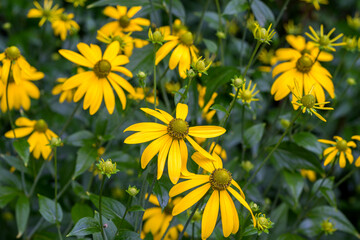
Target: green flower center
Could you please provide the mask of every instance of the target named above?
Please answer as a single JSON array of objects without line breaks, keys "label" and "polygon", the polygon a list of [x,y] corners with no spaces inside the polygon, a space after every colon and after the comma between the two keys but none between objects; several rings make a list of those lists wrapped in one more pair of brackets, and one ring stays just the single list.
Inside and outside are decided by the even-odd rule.
[{"label": "green flower center", "polygon": [[127,15],[123,15],[125,16],[120,17],[119,22],[121,27],[124,28],[128,27],[130,23],[130,19],[129,18]]},{"label": "green flower center", "polygon": [[322,36],[321,35],[319,42],[320,46],[326,46],[330,45],[330,40],[328,36],[326,35]]},{"label": "green flower center", "polygon": [[106,162],[105,160],[104,167],[105,173],[110,174],[114,171],[114,167],[113,163],[109,160],[107,160]]},{"label": "green flower center", "polygon": [[156,30],[153,34],[153,39],[155,42],[159,42],[163,41],[163,36],[161,32],[157,31]]},{"label": "green flower center", "polygon": [[341,152],[342,152],[346,151],[348,147],[347,146],[347,142],[344,140],[339,140],[341,141],[337,141],[336,146],[337,149]]},{"label": "green flower center", "polygon": [[183,139],[188,135],[189,127],[188,123],[182,119],[178,118],[174,118],[176,119],[171,120],[169,124],[167,129],[168,133],[172,138],[180,140],[181,139]]},{"label": "green flower center", "polygon": [[312,108],[314,106],[315,102],[315,98],[312,94],[308,94],[304,96],[301,99],[301,103],[302,103],[304,107],[308,108]]},{"label": "green flower center", "polygon": [[193,36],[191,32],[188,32],[184,33],[182,36],[181,34],[180,40],[182,43],[188,46],[194,45],[193,44]]},{"label": "green flower center", "polygon": [[6,58],[13,61],[18,59],[21,55],[20,51],[17,47],[13,46],[9,47],[5,49],[5,54]]},{"label": "green flower center", "polygon": [[172,215],[172,211],[174,207],[174,204],[171,202],[169,202],[164,209],[164,213],[167,215]]},{"label": "green flower center", "polygon": [[241,96],[243,100],[248,101],[250,101],[252,98],[252,94],[250,90],[246,90],[244,91],[243,91]]},{"label": "green flower center", "polygon": [[268,225],[268,221],[265,217],[261,217],[259,218],[258,219],[258,224],[265,227]]},{"label": "green flower center", "polygon": [[199,60],[196,64],[195,67],[198,72],[204,72],[206,68],[205,62],[203,60]]},{"label": "green flower center", "polygon": [[210,183],[214,191],[215,190],[220,190],[218,191],[224,190],[229,186],[230,186],[232,180],[232,176],[230,172],[227,170],[223,168],[216,169],[211,173],[210,178]]},{"label": "green flower center", "polygon": [[94,66],[93,70],[97,77],[102,78],[103,78],[107,77],[111,70],[111,64],[106,60],[99,60]]},{"label": "green flower center", "polygon": [[65,14],[61,14],[60,19],[63,21],[68,21],[68,16]]},{"label": "green flower center", "polygon": [[307,55],[303,55],[297,60],[296,65],[297,70],[303,73],[308,73],[310,71],[313,64],[313,63],[312,59],[308,56]]},{"label": "green flower center", "polygon": [[48,126],[46,122],[42,119],[41,119],[37,121],[34,127],[35,131],[40,132],[45,132],[48,128]]}]

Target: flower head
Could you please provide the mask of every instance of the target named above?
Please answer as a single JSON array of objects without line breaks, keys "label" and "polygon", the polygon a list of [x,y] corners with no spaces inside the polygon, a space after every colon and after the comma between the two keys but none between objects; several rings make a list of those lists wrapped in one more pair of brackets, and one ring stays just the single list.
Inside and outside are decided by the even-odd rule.
[{"label": "flower head", "polygon": [[270,45],[271,40],[275,34],[275,32],[273,28],[271,31],[272,24],[269,25],[268,29],[262,27],[258,24],[255,24],[255,29],[254,27],[253,34],[255,39],[262,43],[266,43]]},{"label": "flower head", "polygon": [[212,63],[212,61],[210,60],[203,60],[201,56],[191,63],[191,65],[193,70],[201,77],[203,73],[204,74],[207,75],[207,71],[210,67]]},{"label": "flower head", "polygon": [[320,10],[320,4],[328,4],[328,0],[302,0],[302,1],[313,4],[315,8],[317,11]]},{"label": "flower head", "polygon": [[74,102],[77,102],[85,95],[83,107],[86,111],[89,107],[91,116],[96,113],[100,107],[103,97],[107,109],[110,114],[113,113],[115,106],[115,98],[113,88],[117,94],[124,110],[126,105],[126,97],[122,88],[133,94],[135,91],[131,84],[122,77],[114,73],[115,71],[122,73],[131,78],[133,75],[129,70],[121,66],[129,62],[128,56],[122,55],[118,55],[120,48],[119,42],[115,41],[108,46],[103,55],[99,46],[92,44],[90,46],[84,43],[79,43],[77,46],[81,54],[68,50],[63,49],[59,50],[60,54],[67,59],[79,65],[89,68],[91,70],[74,75],[66,81],[63,86],[63,90],[77,89],[74,95]]},{"label": "flower head", "polygon": [[43,7],[36,1],[33,2],[36,8],[30,9],[27,15],[28,18],[41,18],[39,24],[40,28],[46,21],[48,21],[52,22],[54,18],[58,17],[65,9],[63,8],[58,9],[58,5],[56,3],[53,7],[53,0],[44,0],[44,4]]},{"label": "flower head", "polygon": [[202,108],[202,118],[203,118],[207,121],[205,122],[211,123],[213,116],[216,114],[216,110],[210,110],[210,107],[213,105],[218,94],[215,91],[212,95],[210,99],[205,106],[205,103],[206,87],[204,87],[199,84],[198,83],[197,88],[199,93],[198,102],[199,107]]},{"label": "flower head", "polygon": [[[239,91],[239,93],[237,97],[239,100],[240,98],[243,103],[249,104],[254,101],[259,101],[259,99],[258,98],[254,98],[259,92],[259,90],[255,91],[256,85],[258,84],[254,84],[252,88],[251,89],[252,81],[250,80],[248,85],[246,89],[246,83],[243,84]],[[234,96],[236,96],[232,93],[229,95]]]},{"label": "flower head", "polygon": [[188,28],[182,23],[180,19],[175,19],[175,20],[172,25],[172,33],[170,27],[171,26],[163,26],[158,29],[163,35],[165,37],[172,35],[175,36],[180,36],[188,31]]},{"label": "flower head", "polygon": [[195,174],[184,177],[186,180],[177,184],[170,190],[169,195],[173,197],[190,189],[194,189],[190,192],[175,205],[171,215],[177,215],[186,210],[202,199],[210,190],[211,196],[207,202],[203,213],[201,227],[201,235],[202,239],[209,238],[215,227],[218,216],[219,209],[220,209],[222,222],[223,235],[227,237],[232,233],[236,233],[239,228],[239,220],[237,211],[234,203],[229,193],[233,196],[251,213],[254,223],[254,228],[256,224],[256,220],[251,210],[239,185],[233,180],[230,172],[224,168],[221,159],[215,154],[212,156],[217,160],[211,161],[198,152],[197,152],[192,155],[192,159],[201,167],[211,175],[205,175]]},{"label": "flower head", "polygon": [[351,165],[354,159],[353,157],[351,148],[355,148],[356,144],[352,141],[347,142],[347,141],[342,138],[338,136],[334,136],[335,141],[328,140],[324,139],[319,139],[318,141],[325,144],[329,144],[333,147],[329,147],[324,150],[323,155],[325,157],[324,166],[328,165],[329,163],[333,161],[336,156],[339,155],[339,164],[342,169],[346,166],[346,159],[348,160]]},{"label": "flower head", "polygon": [[20,117],[15,121],[15,125],[19,127],[5,133],[5,137],[10,138],[21,138],[31,134],[27,140],[30,146],[30,151],[36,159],[40,159],[41,154],[44,160],[51,160],[51,148],[49,144],[52,138],[59,138],[54,132],[49,129],[47,123],[43,119],[37,120],[30,120],[24,117]]},{"label": "flower head", "polygon": [[137,189],[136,186],[129,186],[127,190],[126,191],[131,197],[135,197],[140,191],[140,189]]},{"label": "flower head", "polygon": [[321,229],[325,234],[326,235],[332,235],[337,229],[335,228],[335,224],[329,221],[331,220],[327,219],[325,220],[323,220],[321,224]]},{"label": "flower head", "polygon": [[354,37],[348,37],[344,36],[343,38],[344,48],[348,51],[352,51],[352,52],[356,50],[357,49],[358,41],[357,43],[357,39],[354,35]]},{"label": "flower head", "polygon": [[52,22],[52,26],[55,36],[58,36],[58,34],[63,42],[66,39],[68,31],[72,34],[76,33],[80,28],[78,24],[73,20],[74,16],[73,12],[69,14],[63,13],[62,12],[59,16],[54,18]]},{"label": "flower head", "polygon": [[157,30],[153,33],[151,29],[152,28],[149,28],[148,35],[148,40],[154,44],[157,44],[162,45],[164,41],[164,36],[162,32],[158,30]]},{"label": "flower head", "polygon": [[346,44],[344,42],[336,43],[334,42],[336,41],[344,35],[342,33],[332,39],[330,39],[331,34],[335,31],[335,28],[332,28],[327,35],[324,35],[323,25],[321,24],[320,28],[320,32],[319,34],[316,32],[314,30],[311,26],[309,26],[310,32],[311,30],[312,35],[306,32],[305,34],[312,40],[314,44],[320,48],[320,50],[331,51],[335,52],[336,51],[334,47],[335,46],[342,46]]},{"label": "flower head", "polygon": [[66,0],[67,2],[72,3],[73,3],[73,5],[75,8],[79,6],[83,7],[85,6],[85,2],[88,0]]},{"label": "flower head", "polygon": [[264,232],[268,234],[269,232],[268,228],[269,229],[272,228],[273,224],[274,223],[270,221],[270,218],[266,218],[266,215],[262,213],[258,213],[255,215],[256,221],[256,227],[258,231],[258,235],[259,235],[263,232]]},{"label": "flower head", "polygon": [[190,173],[186,169],[188,154],[188,150],[185,141],[185,139],[192,145],[195,150],[212,159],[215,159],[191,138],[191,136],[195,137],[210,138],[216,137],[222,135],[226,131],[224,128],[216,126],[202,126],[190,127],[186,119],[188,112],[188,107],[186,104],[178,103],[176,109],[176,119],[169,114],[159,109],[154,110],[147,108],[141,108],[141,110],[148,114],[157,118],[165,124],[154,123],[150,122],[140,123],[135,124],[125,129],[124,132],[129,131],[133,131],[138,132],[131,135],[124,140],[124,143],[129,144],[136,144],[155,140],[145,148],[141,157],[141,167],[145,168],[153,157],[159,153],[158,160],[157,179],[160,179],[163,173],[166,160],[168,157],[168,172],[170,180],[174,183],[177,183],[180,177],[180,174],[187,175]]},{"label": "flower head", "polygon": [[349,15],[346,17],[348,25],[353,28],[355,29],[359,29],[360,27],[360,16],[359,12],[356,12],[354,16],[354,17],[349,16]]},{"label": "flower head", "polygon": [[101,158],[100,162],[97,164],[96,165],[98,169],[102,175],[106,175],[109,179],[111,176],[111,175],[115,174],[120,171],[116,167],[116,163],[113,163],[111,159],[108,159],[105,161]]}]

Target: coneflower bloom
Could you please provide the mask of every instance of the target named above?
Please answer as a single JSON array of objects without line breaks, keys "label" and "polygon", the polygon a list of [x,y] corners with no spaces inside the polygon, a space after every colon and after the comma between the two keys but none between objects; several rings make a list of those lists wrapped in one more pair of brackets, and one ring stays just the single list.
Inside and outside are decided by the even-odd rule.
[{"label": "coneflower bloom", "polygon": [[331,51],[335,52],[336,51],[334,47],[335,46],[342,46],[346,44],[343,42],[335,43],[335,41],[336,41],[342,37],[343,35],[342,33],[338,35],[332,39],[330,39],[331,34],[335,31],[335,28],[332,28],[329,32],[328,34],[324,35],[323,25],[321,23],[320,32],[319,34],[315,32],[313,28],[310,26],[309,25],[310,32],[311,30],[312,35],[306,32],[305,34],[312,40],[314,44],[320,48],[322,50]]},{"label": "coneflower bloom", "polygon": [[74,97],[74,102],[78,102],[85,94],[83,107],[86,111],[89,107],[91,116],[97,112],[104,97],[105,104],[108,111],[111,115],[113,113],[115,106],[115,98],[113,90],[114,89],[118,96],[122,104],[122,108],[125,109],[126,103],[126,97],[122,88],[132,94],[136,91],[129,82],[114,72],[119,72],[131,78],[133,75],[129,70],[121,66],[128,63],[129,61],[128,57],[124,55],[118,55],[120,48],[119,42],[115,41],[107,47],[103,55],[99,46],[92,44],[90,46],[84,43],[79,43],[77,47],[82,55],[72,51],[63,49],[59,50],[59,53],[68,60],[85,67],[90,68],[90,70],[85,72],[80,73],[73,76],[66,81],[63,86],[63,90],[68,90],[77,88]]},{"label": "coneflower bloom", "polygon": [[239,185],[233,180],[230,172],[224,168],[221,159],[216,154],[212,155],[217,159],[215,161],[211,161],[196,151],[191,158],[202,168],[207,171],[210,175],[195,174],[184,177],[186,180],[177,184],[170,190],[169,195],[170,197],[174,197],[182,193],[191,189],[194,189],[178,202],[174,207],[172,213],[175,216],[186,210],[202,199],[207,193],[212,193],[206,204],[202,218],[201,229],[201,238],[204,239],[209,238],[215,227],[218,217],[219,208],[220,208],[223,233],[224,237],[228,237],[232,233],[236,233],[239,228],[239,217],[234,203],[229,193],[237,199],[251,214],[255,228],[256,220],[249,205],[245,200],[245,197]]},{"label": "coneflower bloom", "polygon": [[[360,167],[360,156],[356,159],[355,164],[355,166],[358,167]],[[360,141],[360,135],[355,135],[350,138],[354,140]]]},{"label": "coneflower bloom", "polygon": [[36,1],[33,2],[36,8],[30,9],[27,15],[28,18],[41,18],[39,24],[40,28],[46,21],[51,21],[62,13],[65,9],[63,8],[58,9],[58,5],[56,3],[53,7],[53,0],[44,0],[44,5],[43,7]]},{"label": "coneflower bloom", "polygon": [[[249,104],[254,101],[259,101],[259,99],[258,98],[254,98],[259,92],[259,90],[255,91],[256,85],[258,84],[254,84],[252,88],[251,89],[252,81],[250,80],[247,88],[245,87],[246,83],[243,84],[239,91],[239,93],[237,97],[239,100],[240,98],[242,102],[245,103]],[[234,97],[235,96],[232,92],[230,95]]]},{"label": "coneflower bloom", "polygon": [[[53,95],[57,95],[60,94],[59,101],[61,103],[62,103],[66,100],[68,102],[69,102],[73,101],[74,93],[75,93],[75,89],[65,90],[63,90],[63,85],[66,81],[69,78],[58,78],[57,81],[58,84],[52,89],[52,93]],[[79,67],[77,69],[77,74],[84,72],[86,71],[83,68]]]},{"label": "coneflower bloom", "polygon": [[[9,131],[5,133],[5,137],[10,138],[21,138],[31,134],[27,140],[30,146],[30,151],[37,160],[42,156],[44,160],[50,160],[51,158],[50,153],[51,155],[51,148],[49,143],[52,138],[59,138],[54,132],[49,129],[47,123],[43,119],[37,120],[30,120],[24,117],[20,117],[15,121],[15,125],[19,127]],[[15,131],[15,136],[14,134]]]},{"label": "coneflower bloom", "polygon": [[70,35],[71,34],[78,31],[80,28],[78,24],[73,20],[74,16],[74,14],[72,13],[68,14],[64,13],[62,13],[52,21],[52,26],[55,36],[61,35],[60,36],[61,40],[63,41],[65,40],[67,36],[67,32],[70,31]]},{"label": "coneflower bloom", "polygon": [[145,168],[153,157],[158,154],[157,180],[161,178],[167,157],[169,179],[174,183],[177,183],[181,174],[188,174],[187,167],[188,151],[185,139],[192,145],[194,149],[210,159],[215,159],[190,137],[212,138],[224,134],[226,130],[224,128],[217,126],[202,126],[190,127],[186,120],[188,113],[188,107],[186,104],[178,103],[176,109],[176,119],[166,112],[159,109],[154,110],[147,108],[141,108],[141,110],[166,124],[162,124],[149,122],[135,124],[125,129],[124,132],[129,131],[137,131],[124,140],[124,143],[129,144],[135,144],[153,141],[144,150],[141,157],[141,167]]}]

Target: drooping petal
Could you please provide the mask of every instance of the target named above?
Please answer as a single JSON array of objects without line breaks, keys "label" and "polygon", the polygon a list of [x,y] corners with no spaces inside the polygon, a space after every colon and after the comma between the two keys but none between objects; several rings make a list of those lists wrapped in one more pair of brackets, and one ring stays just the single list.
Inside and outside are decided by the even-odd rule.
[{"label": "drooping petal", "polygon": [[242,190],[238,184],[234,179],[232,179],[231,184],[235,186],[240,192],[240,194],[245,200],[245,196]]},{"label": "drooping petal", "polygon": [[336,150],[334,151],[327,155],[327,156],[324,162],[324,166],[327,166],[335,157],[338,152],[338,150]]},{"label": "drooping petal", "polygon": [[163,146],[168,138],[167,139],[167,135],[165,135],[155,140],[146,147],[142,154],[141,159],[141,166],[143,169],[146,168],[146,167],[150,161],[159,151]]},{"label": "drooping petal", "polygon": [[318,139],[318,142],[326,144],[329,144],[336,145],[336,142],[334,141],[323,139]]},{"label": "drooping petal", "polygon": [[211,160],[215,160],[213,156],[212,156],[206,151],[198,144],[190,137],[188,135],[186,138],[196,151],[200,152],[203,155],[207,158]]},{"label": "drooping petal", "polygon": [[158,119],[167,124],[169,123],[168,119],[163,116],[162,114],[155,110],[147,108],[140,108],[141,110],[150,115]]},{"label": "drooping petal", "polygon": [[211,138],[219,136],[225,133],[226,131],[226,129],[222,127],[216,126],[195,126],[189,128],[189,133],[187,133],[191,136],[205,138]]},{"label": "drooping petal", "polygon": [[212,162],[214,161],[209,161],[209,159],[205,157],[199,152],[195,152],[191,157],[194,162],[202,168],[208,172],[212,173],[215,169],[213,164]]},{"label": "drooping petal", "polygon": [[110,85],[108,81],[105,78],[103,81],[102,87],[103,85],[104,98],[105,104],[107,109],[109,113],[109,114],[113,114],[115,107],[115,98],[113,90]]},{"label": "drooping petal", "polygon": [[248,204],[245,200],[246,199],[242,198],[240,194],[230,187],[228,187],[227,190],[240,202],[243,206],[249,210],[252,216],[254,227],[256,226],[256,220],[249,205]]},{"label": "drooping petal", "polygon": [[219,191],[214,190],[205,207],[202,219],[201,239],[205,239],[209,238],[213,231],[215,227],[218,216],[220,202],[219,199]]},{"label": "drooping petal", "polygon": [[170,41],[161,46],[160,48],[156,53],[156,58],[155,63],[157,65],[170,51],[180,42],[177,40],[173,40],[175,41]]},{"label": "drooping petal", "polygon": [[340,152],[340,156],[339,163],[340,167],[343,168],[346,166],[346,161],[344,152]]},{"label": "drooping petal", "polygon": [[86,71],[88,72],[83,72],[75,75],[66,80],[62,88],[64,90],[69,90],[77,87],[83,83],[84,82],[92,80],[93,82],[96,78],[96,76],[93,71]]},{"label": "drooping petal", "polygon": [[219,191],[220,193],[220,204],[221,216],[223,233],[224,237],[228,237],[231,233],[233,229],[233,215],[232,208],[231,204],[232,200],[227,191],[225,190]]},{"label": "drooping petal", "polygon": [[96,52],[92,51],[94,50],[90,48],[90,46],[84,43],[80,42],[81,43],[77,44],[77,47],[80,53],[90,62],[94,65],[99,61],[101,60],[101,56],[99,59],[98,57],[96,53]]},{"label": "drooping petal", "polygon": [[126,80],[122,77],[114,73],[110,72],[108,76],[108,80],[109,79],[115,82],[128,92],[133,95],[135,95],[135,90],[131,84]]},{"label": "drooping petal", "polygon": [[[34,129],[33,127],[24,127],[22,128],[16,128],[5,133],[5,137],[10,138],[21,138],[30,134]],[[15,131],[15,135],[14,137],[14,133]]]},{"label": "drooping petal", "polygon": [[16,119],[15,124],[18,126],[33,126],[37,123],[36,122],[35,120],[29,120],[28,118],[24,117],[18,117],[20,118]]},{"label": "drooping petal", "polygon": [[168,171],[169,177],[172,183],[175,184],[177,183],[180,177],[181,167],[181,155],[180,151],[179,142],[178,140],[173,140],[169,153],[168,162]]},{"label": "drooping petal", "polygon": [[158,162],[157,177],[158,181],[160,179],[163,173],[163,172],[165,165],[166,160],[169,152],[169,150],[172,144],[173,139],[168,135],[165,135],[166,139],[164,144],[162,148],[160,149],[158,157]]}]

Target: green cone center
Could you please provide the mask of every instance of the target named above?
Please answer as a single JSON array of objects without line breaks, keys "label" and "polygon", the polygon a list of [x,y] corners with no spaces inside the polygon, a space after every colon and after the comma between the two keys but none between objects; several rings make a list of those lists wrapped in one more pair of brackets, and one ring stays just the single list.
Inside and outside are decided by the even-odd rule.
[{"label": "green cone center", "polygon": [[252,94],[250,90],[245,90],[241,93],[243,94],[241,95],[243,100],[248,101],[250,101],[252,98]]},{"label": "green cone center", "polygon": [[6,58],[12,60],[12,61],[17,60],[20,56],[21,55],[20,51],[17,47],[13,46],[9,47],[5,49],[5,54]]},{"label": "green cone center", "polygon": [[128,16],[124,15],[125,16],[120,17],[119,22],[121,27],[124,28],[128,27],[130,23],[130,20]]},{"label": "green cone center", "polygon": [[40,132],[45,132],[48,128],[48,126],[46,122],[42,119],[41,119],[37,121],[34,127],[35,131]]},{"label": "green cone center", "polygon": [[196,64],[196,66],[195,66],[197,71],[200,72],[204,72],[206,68],[205,62],[203,60],[199,60]]},{"label": "green cone center", "polygon": [[347,150],[347,142],[345,140],[341,140],[336,143],[336,147],[339,151],[343,152]]},{"label": "green cone center", "polygon": [[100,78],[104,78],[107,77],[111,70],[111,64],[106,60],[99,60],[95,65],[93,69],[94,73]]},{"label": "green cone center", "polygon": [[182,36],[181,34],[180,40],[182,43],[188,46],[194,45],[193,44],[193,36],[191,32],[188,32],[184,33]]},{"label": "green cone center", "polygon": [[322,36],[321,35],[319,42],[320,46],[328,46],[330,44],[330,40],[328,36],[326,35]]},{"label": "green cone center", "polygon": [[163,40],[163,36],[161,32],[157,31],[156,30],[153,34],[153,40],[156,42],[161,42]]},{"label": "green cone center", "polygon": [[230,186],[232,180],[232,176],[230,172],[227,170],[223,168],[219,169],[216,169],[211,173],[210,178],[210,183],[213,189],[216,190],[224,190],[229,186]]},{"label": "green cone center", "polygon": [[307,55],[303,55],[297,60],[296,65],[297,70],[303,73],[308,73],[310,71],[313,64],[313,63],[312,59],[308,56]]},{"label": "green cone center", "polygon": [[312,94],[308,94],[304,96],[303,96],[301,100],[301,104],[302,103],[304,107],[308,108],[312,108],[314,106],[315,102],[315,98]]},{"label": "green cone center", "polygon": [[178,118],[174,118],[176,119],[171,120],[168,126],[168,134],[175,139],[183,139],[188,135],[189,127],[188,123],[182,119]]}]

